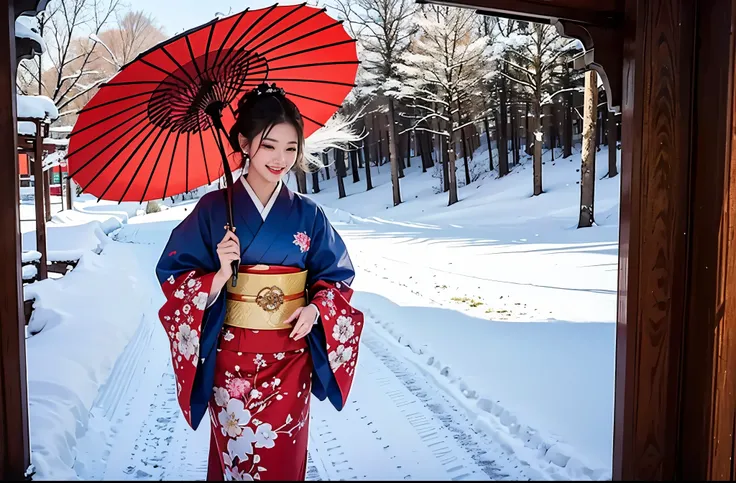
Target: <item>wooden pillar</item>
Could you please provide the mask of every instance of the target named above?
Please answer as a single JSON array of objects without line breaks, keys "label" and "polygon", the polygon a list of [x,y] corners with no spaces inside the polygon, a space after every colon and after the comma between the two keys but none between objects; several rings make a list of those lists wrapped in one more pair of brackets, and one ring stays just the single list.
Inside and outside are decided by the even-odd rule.
[{"label": "wooden pillar", "polygon": [[35,121],[36,131],[34,146],[34,159],[33,163],[34,185],[34,198],[36,230],[36,250],[41,253],[38,269],[38,280],[43,280],[47,278],[47,261],[46,226],[45,203],[45,174],[42,168],[42,142],[43,138],[41,129],[42,127],[41,122]]},{"label": "wooden pillar", "polygon": [[67,175],[65,178],[66,194],[66,207],[69,211],[73,209],[73,198],[71,178]]},{"label": "wooden pillar", "polygon": [[734,150],[734,38],[732,33],[736,27],[736,0],[626,0],[622,149],[622,186],[614,453],[614,480],[689,480],[734,479],[734,429],[736,425],[736,154]]},{"label": "wooden pillar", "polygon": [[16,57],[14,33],[15,18],[13,2],[7,2],[0,9],[0,137],[3,141],[0,146],[0,218],[0,260],[0,475],[3,480],[23,480],[25,471],[30,466],[30,453],[26,377],[25,322],[22,304],[21,279],[21,247],[19,221],[19,177],[16,146],[17,139],[16,108]]},{"label": "wooden pillar", "polygon": [[44,171],[44,204],[45,208],[46,222],[51,221],[52,216],[51,207],[50,193],[51,179],[51,169]]}]

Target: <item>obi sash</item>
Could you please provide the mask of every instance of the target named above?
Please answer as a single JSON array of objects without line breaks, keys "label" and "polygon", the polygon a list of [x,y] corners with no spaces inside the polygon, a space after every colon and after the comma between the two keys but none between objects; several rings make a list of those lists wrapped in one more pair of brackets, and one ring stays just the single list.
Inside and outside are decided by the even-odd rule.
[{"label": "obi sash", "polygon": [[241,266],[236,286],[227,283],[225,324],[231,326],[254,330],[279,330],[292,328],[293,324],[285,322],[294,312],[297,308],[306,306],[307,302],[306,284],[308,271],[293,267],[262,265]]}]

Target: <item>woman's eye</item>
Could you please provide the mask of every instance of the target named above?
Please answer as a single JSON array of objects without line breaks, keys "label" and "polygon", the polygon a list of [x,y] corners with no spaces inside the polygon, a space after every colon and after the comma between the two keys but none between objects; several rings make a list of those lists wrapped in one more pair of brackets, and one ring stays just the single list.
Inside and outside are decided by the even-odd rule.
[{"label": "woman's eye", "polygon": [[297,151],[296,148],[288,148],[287,151],[290,152],[295,152]]},{"label": "woman's eye", "polygon": [[264,148],[269,149],[274,149],[274,147],[270,145],[266,144],[262,145]]}]

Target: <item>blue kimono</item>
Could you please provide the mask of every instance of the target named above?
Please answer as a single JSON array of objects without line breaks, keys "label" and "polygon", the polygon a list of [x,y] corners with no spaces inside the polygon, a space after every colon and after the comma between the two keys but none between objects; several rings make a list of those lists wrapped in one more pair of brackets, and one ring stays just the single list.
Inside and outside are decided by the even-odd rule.
[{"label": "blue kimono", "polygon": [[[293,267],[308,270],[307,287],[309,301],[318,307],[319,321],[306,338],[312,363],[312,393],[321,400],[328,398],[336,409],[341,410],[345,403],[352,383],[363,322],[363,315],[349,304],[352,293],[351,286],[355,273],[344,243],[329,222],[322,209],[313,201],[282,186],[267,218],[264,222],[242,183],[238,180],[232,188],[233,223],[241,246],[241,265],[263,265]],[[192,211],[173,231],[156,268],[156,275],[168,300],[159,313],[162,323],[170,336],[179,403],[189,424],[196,429],[205,413],[212,397],[218,342],[223,329],[226,307],[224,289],[210,306],[206,306],[214,275],[220,267],[215,248],[225,235],[226,217],[226,199],[224,189],[204,195]]]}]

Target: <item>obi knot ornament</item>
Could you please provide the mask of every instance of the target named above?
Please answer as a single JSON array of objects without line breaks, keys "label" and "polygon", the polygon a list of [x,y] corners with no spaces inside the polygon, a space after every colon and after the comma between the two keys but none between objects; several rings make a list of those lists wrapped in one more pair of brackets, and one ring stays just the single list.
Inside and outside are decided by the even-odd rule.
[{"label": "obi knot ornament", "polygon": [[240,157],[226,155],[227,144],[225,130],[233,125],[239,100],[247,91],[257,95],[283,94],[296,104],[304,121],[304,136],[308,137],[331,118],[354,86],[358,63],[355,43],[339,21],[334,20],[322,9],[300,4],[249,10],[214,20],[176,36],[139,55],[103,85],[81,111],[71,135],[67,157],[71,176],[84,192],[105,200],[142,202],[174,196],[211,183],[224,174],[229,187],[233,185],[231,171],[239,166]]},{"label": "obi knot ornament", "polygon": [[292,328],[292,324],[285,324],[286,319],[298,308],[306,305],[306,295],[307,270],[282,268],[279,272],[268,271],[269,267],[261,268],[257,267],[240,267],[241,274],[235,286],[228,285],[226,298],[227,300],[225,320],[226,325],[256,330],[271,330]]}]

